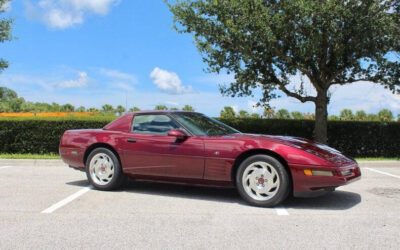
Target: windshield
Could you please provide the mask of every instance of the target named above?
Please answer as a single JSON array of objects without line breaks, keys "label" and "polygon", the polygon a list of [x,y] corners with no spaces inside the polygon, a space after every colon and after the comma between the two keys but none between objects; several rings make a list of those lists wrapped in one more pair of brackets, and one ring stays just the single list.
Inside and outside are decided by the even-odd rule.
[{"label": "windshield", "polygon": [[196,136],[211,136],[224,135],[236,133],[240,133],[239,131],[232,128],[228,126],[221,122],[198,113],[174,113],[173,115],[177,121],[178,121],[188,129]]}]

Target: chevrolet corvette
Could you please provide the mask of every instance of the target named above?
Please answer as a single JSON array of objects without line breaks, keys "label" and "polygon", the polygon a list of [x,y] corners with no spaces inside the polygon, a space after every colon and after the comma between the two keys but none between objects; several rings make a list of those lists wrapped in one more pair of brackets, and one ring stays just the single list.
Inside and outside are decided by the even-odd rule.
[{"label": "chevrolet corvette", "polygon": [[297,137],[250,134],[243,133],[219,121],[196,112],[174,111],[140,111],[127,114],[113,121],[101,129],[68,130],[64,132],[59,145],[59,152],[63,161],[71,167],[85,172],[90,183],[94,188],[105,191],[118,189],[127,177],[132,179],[141,180],[224,187],[236,187],[241,197],[251,205],[269,207],[279,205],[290,195],[299,197],[320,195],[334,190],[338,187],[359,179],[361,175],[360,169],[355,161],[329,146]]}]

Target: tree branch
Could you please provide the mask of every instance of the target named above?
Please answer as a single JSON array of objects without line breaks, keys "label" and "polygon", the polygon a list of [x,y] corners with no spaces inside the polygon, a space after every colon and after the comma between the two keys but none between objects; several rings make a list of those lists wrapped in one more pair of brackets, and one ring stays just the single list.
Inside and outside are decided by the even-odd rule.
[{"label": "tree branch", "polygon": [[284,84],[279,84],[279,89],[284,92],[287,96],[292,97],[297,99],[303,103],[307,102],[309,101],[314,102],[316,101],[316,97],[310,96],[301,96],[300,94],[289,91]]},{"label": "tree branch", "polygon": [[295,63],[293,58],[289,56],[288,56],[283,53],[277,48],[275,48],[275,51],[278,56],[283,59],[287,61],[288,62],[293,63],[296,68],[297,69],[304,74],[310,79],[310,81],[316,89],[318,93],[319,92],[323,90],[322,89],[318,84],[314,83],[314,81],[312,75],[304,68],[300,66]]},{"label": "tree branch", "polygon": [[263,68],[261,73],[266,77],[263,78],[265,78],[269,77],[272,81],[276,83],[281,91],[285,93],[287,96],[295,98],[302,102],[302,103],[307,102],[309,101],[314,102],[316,101],[316,97],[310,96],[303,96],[297,93],[289,91],[286,87],[284,83],[278,79],[274,73],[269,72],[264,69]]}]

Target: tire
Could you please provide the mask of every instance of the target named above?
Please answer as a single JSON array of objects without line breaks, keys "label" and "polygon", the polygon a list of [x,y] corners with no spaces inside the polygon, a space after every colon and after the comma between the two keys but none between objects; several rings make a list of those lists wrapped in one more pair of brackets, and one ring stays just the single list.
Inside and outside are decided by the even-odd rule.
[{"label": "tire", "polygon": [[106,148],[95,148],[89,155],[86,162],[86,174],[89,181],[92,186],[99,190],[107,191],[114,190],[120,187],[125,180],[125,176],[122,171],[122,168],[118,159],[116,155],[110,150]]},{"label": "tire", "polygon": [[236,176],[236,187],[239,193],[244,200],[253,206],[268,207],[277,206],[285,200],[290,192],[290,181],[289,176],[285,168],[278,160],[271,156],[259,154],[260,155],[254,155],[249,157],[242,162],[239,167]]}]

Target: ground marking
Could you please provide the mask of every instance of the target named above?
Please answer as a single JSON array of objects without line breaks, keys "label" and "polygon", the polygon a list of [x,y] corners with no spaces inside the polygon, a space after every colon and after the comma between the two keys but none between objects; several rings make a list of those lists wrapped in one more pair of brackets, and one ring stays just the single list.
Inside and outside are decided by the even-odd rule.
[{"label": "ground marking", "polygon": [[289,215],[288,211],[283,207],[276,207],[275,210],[278,216],[279,215]]},{"label": "ground marking", "polygon": [[0,166],[0,169],[3,169],[13,167],[11,166]]},{"label": "ground marking", "polygon": [[57,203],[56,203],[48,208],[42,211],[41,213],[51,213],[58,209],[84,194],[90,190],[92,189],[88,187],[86,187],[71,195]]},{"label": "ground marking", "polygon": [[366,169],[370,170],[371,171],[385,175],[387,175],[392,177],[399,178],[400,180],[400,176],[395,175],[382,171],[366,167]]}]

